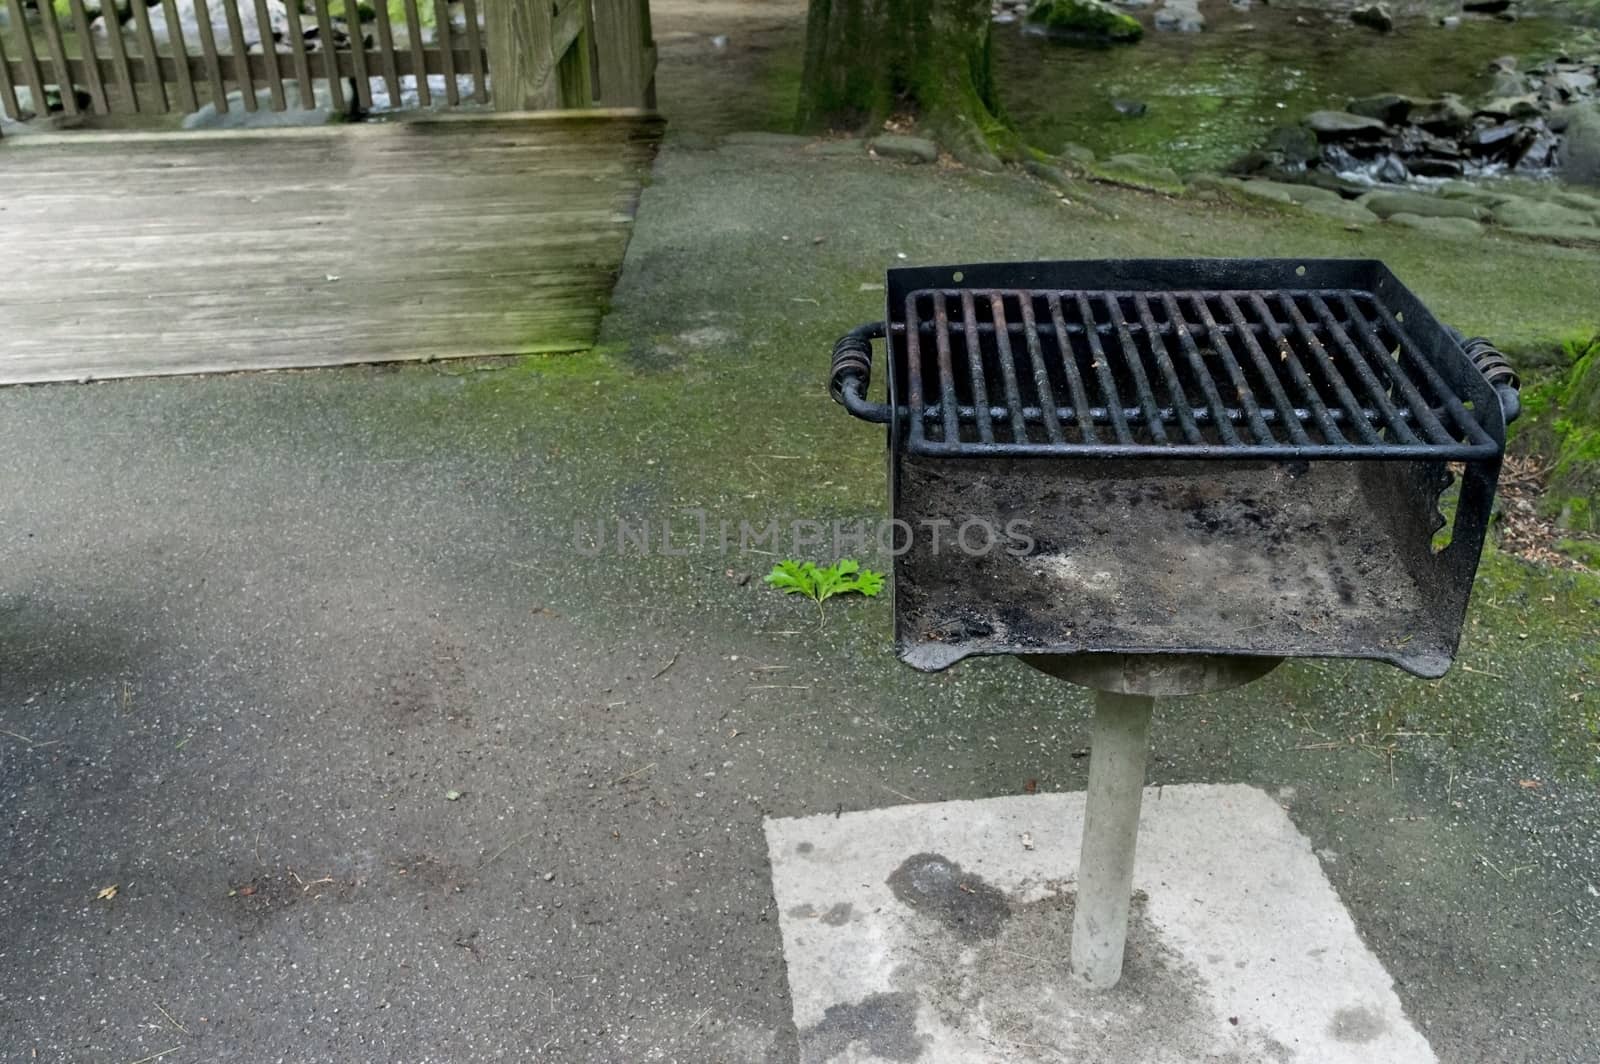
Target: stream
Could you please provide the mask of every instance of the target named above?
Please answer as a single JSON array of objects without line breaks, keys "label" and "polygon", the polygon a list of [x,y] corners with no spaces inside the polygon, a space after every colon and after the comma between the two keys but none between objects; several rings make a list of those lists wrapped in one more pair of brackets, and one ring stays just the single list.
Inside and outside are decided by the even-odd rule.
[{"label": "stream", "polygon": [[[1153,155],[1180,172],[1217,170],[1260,142],[1273,127],[1294,123],[1313,110],[1343,107],[1349,98],[1384,92],[1430,97],[1453,91],[1469,98],[1488,91],[1490,59],[1507,54],[1522,56],[1552,53],[1570,30],[1557,20],[1529,18],[1513,23],[1472,19],[1451,30],[1420,20],[1402,21],[1394,33],[1382,34],[1350,23],[1346,16],[1306,9],[1259,6],[1242,12],[1225,3],[1207,3],[1205,32],[1194,34],[1149,31],[1138,44],[1106,48],[1073,47],[1025,33],[1018,22],[993,26],[995,76],[1005,113],[1029,142],[1049,152],[1075,142],[1103,156],[1127,152]],[[1116,108],[1116,101],[1145,104],[1145,113],[1129,117]]]}]

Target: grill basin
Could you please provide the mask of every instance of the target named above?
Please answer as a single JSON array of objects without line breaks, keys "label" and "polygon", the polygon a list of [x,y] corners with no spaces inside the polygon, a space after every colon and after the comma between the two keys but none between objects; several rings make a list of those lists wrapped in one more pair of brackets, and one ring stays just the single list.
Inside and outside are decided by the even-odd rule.
[{"label": "grill basin", "polygon": [[[896,639],[901,658],[918,669],[941,669],[970,654],[1177,653],[1355,657],[1388,661],[1420,676],[1441,676],[1452,660],[1484,537],[1504,442],[1506,415],[1515,411],[1515,377],[1486,341],[1460,341],[1377,261],[1196,260],[992,264],[890,270],[885,324],[858,329],[836,347],[832,391],[855,415],[888,423],[893,517],[904,523],[895,565]],[[868,402],[872,335],[887,336],[887,404]],[[1446,546],[1438,501],[1458,473],[1461,485]]]}]

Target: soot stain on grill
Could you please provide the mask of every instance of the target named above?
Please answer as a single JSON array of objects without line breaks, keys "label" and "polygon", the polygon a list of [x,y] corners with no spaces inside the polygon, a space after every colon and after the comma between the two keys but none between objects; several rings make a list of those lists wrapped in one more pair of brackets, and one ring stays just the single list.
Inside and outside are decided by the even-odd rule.
[{"label": "soot stain on grill", "polygon": [[887,883],[896,898],[909,907],[940,922],[959,937],[968,940],[995,937],[1011,913],[1005,895],[978,876],[964,871],[960,865],[938,854],[920,853],[907,858],[888,879]]}]

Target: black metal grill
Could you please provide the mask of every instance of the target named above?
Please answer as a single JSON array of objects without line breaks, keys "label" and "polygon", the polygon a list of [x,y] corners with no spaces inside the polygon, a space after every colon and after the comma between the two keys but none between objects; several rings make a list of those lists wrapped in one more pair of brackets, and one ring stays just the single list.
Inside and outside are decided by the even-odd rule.
[{"label": "black metal grill", "polygon": [[[1486,340],[1466,341],[1438,321],[1380,262],[1331,260],[1112,260],[896,269],[887,274],[885,322],[856,329],[835,347],[831,391],[854,415],[889,425],[892,510],[905,526],[1027,526],[1033,531],[1027,551],[966,556],[918,538],[895,560],[896,631],[902,658],[921,668],[940,668],[968,654],[1182,653],[1375,657],[1432,677],[1450,664],[1488,522],[1507,421],[1517,412],[1516,375]],[[868,400],[873,338],[887,339],[887,403]],[[1448,544],[1434,536],[1446,525],[1438,504],[1455,467],[1462,475]]]}]

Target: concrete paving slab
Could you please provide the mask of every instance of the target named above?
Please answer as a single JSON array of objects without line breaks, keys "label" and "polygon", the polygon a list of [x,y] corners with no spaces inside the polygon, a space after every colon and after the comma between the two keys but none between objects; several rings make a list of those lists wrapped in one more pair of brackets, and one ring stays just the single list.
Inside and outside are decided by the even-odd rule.
[{"label": "concrete paving slab", "polygon": [[1291,1062],[1295,1064],[1424,1064],[1437,1058],[1405,1015],[1388,973],[1364,943],[1307,842],[1271,795],[1245,785],[1192,785],[1147,789],[1142,816],[1133,915],[1123,983],[1107,994],[1077,986],[1066,967],[1084,798],[1078,793],[957,801],[765,822],[801,1058],[805,1062],[917,1061],[922,1062],[1032,1061],[1155,1064]]}]

